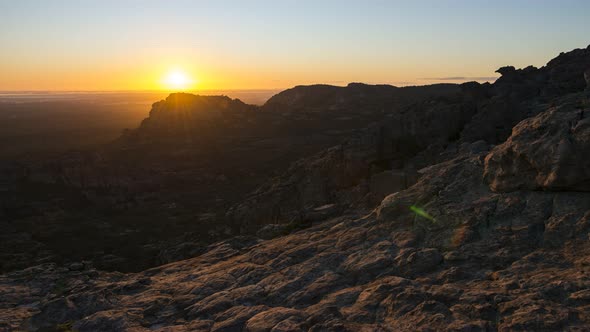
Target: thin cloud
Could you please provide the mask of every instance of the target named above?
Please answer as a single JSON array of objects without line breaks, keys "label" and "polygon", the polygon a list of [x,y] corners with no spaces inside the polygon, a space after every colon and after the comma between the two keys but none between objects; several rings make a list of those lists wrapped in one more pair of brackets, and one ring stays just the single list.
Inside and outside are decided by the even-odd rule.
[{"label": "thin cloud", "polygon": [[495,76],[491,76],[485,77],[486,76],[478,77],[457,76],[454,76],[450,77],[438,77],[424,78],[420,78],[420,80],[449,81],[494,81],[499,77]]}]

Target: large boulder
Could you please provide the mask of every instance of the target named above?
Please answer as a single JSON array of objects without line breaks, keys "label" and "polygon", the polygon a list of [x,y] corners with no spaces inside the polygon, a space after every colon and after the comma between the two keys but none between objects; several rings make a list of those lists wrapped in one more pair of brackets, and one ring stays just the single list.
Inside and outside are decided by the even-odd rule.
[{"label": "large boulder", "polygon": [[552,108],[534,117],[526,119],[514,127],[510,138],[504,143],[494,148],[490,154],[486,157],[484,177],[492,190],[502,192],[526,189],[531,190],[551,190],[590,191],[590,121],[589,110],[585,110],[582,96],[578,95],[563,106]]}]

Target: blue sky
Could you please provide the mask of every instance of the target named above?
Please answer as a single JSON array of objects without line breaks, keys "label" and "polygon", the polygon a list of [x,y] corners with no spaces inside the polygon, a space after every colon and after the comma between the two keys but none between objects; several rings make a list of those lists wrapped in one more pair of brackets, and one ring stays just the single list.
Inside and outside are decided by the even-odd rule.
[{"label": "blue sky", "polygon": [[587,46],[590,42],[590,1],[392,1],[70,1],[20,1],[0,1],[0,72],[6,73],[0,80],[0,89],[121,89],[156,87],[154,81],[170,67],[181,68],[209,88],[282,88],[298,84],[323,83],[342,84],[352,81],[398,84],[423,84],[452,77],[483,78],[494,76],[494,70],[503,65],[542,65],[560,52]]}]

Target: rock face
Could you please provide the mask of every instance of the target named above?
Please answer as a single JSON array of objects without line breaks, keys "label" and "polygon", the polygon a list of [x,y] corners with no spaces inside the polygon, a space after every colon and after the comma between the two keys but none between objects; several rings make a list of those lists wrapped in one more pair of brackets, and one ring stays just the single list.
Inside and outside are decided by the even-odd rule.
[{"label": "rock face", "polygon": [[[175,94],[153,105],[149,116],[137,129],[126,131],[116,142],[95,150],[69,153],[53,160],[25,165],[18,181],[10,174],[8,181],[0,173],[0,230],[11,235],[3,237],[6,250],[0,265],[1,271],[24,268],[31,262],[66,262],[89,259],[104,270],[135,271],[199,254],[209,244],[240,234],[252,235],[267,224],[289,225],[290,229],[301,229],[334,214],[314,210],[325,205],[333,205],[338,212],[354,210],[360,215],[369,211],[387,195],[411,185],[416,179],[416,170],[450,159],[460,150],[480,140],[485,145],[499,145],[507,140],[516,124],[546,110],[546,104],[566,95],[583,91],[586,86],[583,72],[590,67],[590,50],[581,49],[561,54],[543,67],[518,69],[508,66],[498,70],[503,75],[493,84],[471,83],[398,88],[391,86],[354,83],[344,87],[317,85],[296,87],[279,93],[262,106],[252,106],[228,97]],[[392,174],[408,174],[404,185]]]},{"label": "rock face", "polygon": [[[47,160],[35,161],[24,165],[0,164],[0,229],[1,247],[0,272],[24,268],[33,263],[54,262],[64,263],[88,259],[103,270],[136,271],[200,254],[209,244],[237,235],[242,228],[254,235],[257,229],[235,225],[233,219],[226,219],[226,213],[233,205],[238,205],[267,181],[284,173],[292,163],[342,143],[375,122],[380,123],[390,113],[395,112],[413,102],[459,91],[458,85],[450,85],[404,88],[353,84],[348,88],[321,86],[299,87],[281,94],[264,106],[252,106],[226,96],[203,96],[184,93],[175,93],[153,104],[150,114],[136,129],[128,130],[115,142],[90,151],[75,151]],[[305,222],[322,219],[331,213],[314,211],[318,207],[333,203],[330,194],[320,200],[320,183],[308,185],[306,190],[315,190],[317,203],[280,211],[303,216]],[[304,97],[293,104],[281,102],[296,91],[303,91]],[[274,219],[269,218],[254,223],[261,227]],[[292,224],[294,230],[303,226]]]},{"label": "rock face", "polygon": [[578,49],[566,53],[562,53],[541,68],[537,68],[530,66],[523,69],[516,69],[511,66],[501,68],[497,71],[503,75],[496,82],[496,88],[505,93],[509,93],[512,97],[519,98],[527,98],[538,96],[547,100],[555,97],[562,96],[568,93],[577,92],[583,90],[586,85],[584,77],[584,73],[590,66],[590,48]]},{"label": "rock face", "polygon": [[[379,165],[380,161],[386,160],[391,151],[385,152],[379,151],[379,147],[386,143],[380,134],[381,128],[370,128],[344,143],[313,156],[294,163],[287,172],[279,177],[268,182],[246,198],[243,202],[233,207],[228,211],[227,218],[242,232],[250,232],[265,224],[272,223],[305,223],[318,214],[316,209],[329,204],[333,205],[348,206],[364,200],[371,191],[368,182],[372,174],[378,175],[385,170]],[[380,192],[374,191],[380,200],[389,193],[385,189]]]},{"label": "rock face", "polygon": [[384,197],[392,193],[406,189],[412,186],[418,180],[418,173],[411,170],[402,171],[398,170],[389,170],[374,175],[370,178],[369,191],[378,197]]},{"label": "rock face", "polygon": [[[589,50],[576,50],[559,56],[543,68],[501,68],[502,77],[492,85],[464,84],[460,93],[424,100],[392,113],[380,123],[355,133],[348,141],[296,162],[282,175],[272,179],[227,211],[233,230],[260,236],[239,236],[204,247],[199,256],[134,273],[102,272],[85,263],[68,265],[44,264],[0,275],[0,328],[11,330],[150,331],[581,331],[590,326],[590,278],[586,275],[590,260],[589,122],[583,73],[590,60]],[[186,242],[187,250],[197,249]]]},{"label": "rock face", "polygon": [[523,121],[513,128],[511,137],[504,143],[496,147],[486,158],[485,177],[494,191],[511,191],[524,189],[533,190],[553,190],[590,191],[590,134],[590,107],[584,103],[584,99],[579,96],[572,100],[529,119]]},{"label": "rock face", "polygon": [[[410,188],[388,196],[372,214],[359,218],[345,214],[312,227],[283,237],[239,247],[223,242],[211,247],[201,256],[134,274],[102,273],[88,275],[85,270],[73,271],[48,265],[3,276],[0,282],[4,327],[17,329],[54,328],[66,324],[79,331],[113,330],[280,331],[347,331],[370,330],[397,331],[436,330],[554,330],[582,329],[590,323],[586,294],[590,281],[583,272],[588,264],[590,215],[590,193],[521,191],[510,193],[494,193],[482,181],[486,151],[467,153],[424,170],[421,180]],[[430,220],[411,211],[411,205],[418,205],[432,216]]]},{"label": "rock face", "polygon": [[[412,100],[422,99],[421,96],[427,95],[431,97],[452,94],[459,92],[458,86],[451,84],[438,84],[426,87],[404,87],[400,88],[389,85],[370,85],[359,83],[350,83],[347,87],[342,87],[323,85],[297,86],[279,93],[268,100],[263,107],[267,111],[275,111],[287,116],[294,113],[304,116],[304,114],[323,113],[327,110],[340,112],[343,116],[349,116],[348,111],[352,111],[358,116],[363,113],[388,112],[391,108],[395,108]],[[358,105],[363,105],[362,109],[358,109]]]},{"label": "rock face", "polygon": [[226,216],[236,231],[251,232],[267,223],[308,223],[310,211],[321,205],[336,204],[344,210],[352,208],[361,214],[371,209],[388,194],[408,188],[420,178],[416,170],[441,159],[439,154],[459,140],[463,130],[478,111],[477,102],[484,98],[489,87],[467,84],[461,86],[461,93],[431,99],[413,104],[397,112],[391,112],[385,120],[355,134],[343,143],[312,156],[295,162],[284,174],[265,183],[241,202],[230,208]]}]

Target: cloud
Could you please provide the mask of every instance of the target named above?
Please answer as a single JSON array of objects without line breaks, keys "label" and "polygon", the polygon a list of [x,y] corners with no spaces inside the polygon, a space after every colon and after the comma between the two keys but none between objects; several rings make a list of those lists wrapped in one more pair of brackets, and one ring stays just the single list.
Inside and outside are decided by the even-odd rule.
[{"label": "cloud", "polygon": [[455,76],[451,77],[438,77],[424,78],[420,78],[420,80],[439,81],[494,81],[499,78],[497,77],[499,76],[484,76],[478,77],[458,76]]}]

